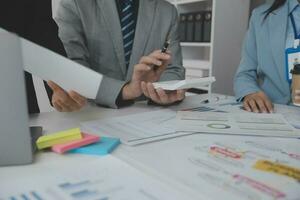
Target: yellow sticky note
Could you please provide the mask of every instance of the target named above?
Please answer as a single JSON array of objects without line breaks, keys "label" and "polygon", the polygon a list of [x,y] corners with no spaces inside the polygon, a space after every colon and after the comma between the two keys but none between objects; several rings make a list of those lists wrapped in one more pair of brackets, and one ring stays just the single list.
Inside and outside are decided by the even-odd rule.
[{"label": "yellow sticky note", "polygon": [[57,144],[62,144],[76,140],[82,139],[82,136],[81,132],[79,128],[73,128],[75,129],[71,129],[55,133],[43,136],[42,136],[37,140],[36,144],[38,149],[42,149],[50,147]]},{"label": "yellow sticky note", "polygon": [[255,163],[254,168],[260,170],[277,174],[285,176],[287,176],[296,180],[300,181],[300,169],[283,164],[278,163],[265,160],[260,160]]}]

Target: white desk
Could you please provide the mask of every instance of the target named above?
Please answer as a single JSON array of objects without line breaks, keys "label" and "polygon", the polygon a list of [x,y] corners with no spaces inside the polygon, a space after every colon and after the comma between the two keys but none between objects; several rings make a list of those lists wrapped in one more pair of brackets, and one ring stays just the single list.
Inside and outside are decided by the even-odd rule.
[{"label": "white desk", "polygon": [[[212,138],[212,140],[218,136],[191,135],[143,145],[133,147],[122,145],[114,151],[112,155],[130,164],[139,169],[143,172],[155,177],[181,190],[186,193],[196,196],[195,199],[209,199],[206,197],[202,196],[201,187],[197,192],[192,186],[186,183],[180,184],[180,180],[175,181],[172,177],[168,177],[174,173],[184,173],[190,169],[185,169],[186,165],[180,159],[176,160],[176,155],[169,155],[173,152],[178,152],[178,149],[191,141],[195,141],[199,140]],[[133,106],[117,110],[98,107],[94,105],[90,105],[80,112],[74,113],[60,113],[56,112],[46,113],[42,113],[31,117],[30,121],[30,125],[44,126],[45,133],[49,133],[65,129],[77,127],[82,122],[99,119],[103,119],[118,116],[122,116],[135,113],[151,111],[161,108],[147,105],[143,101]],[[75,166],[79,163],[89,162],[91,160],[100,159],[103,157],[76,155],[58,155],[51,152],[45,152],[37,154],[34,164],[26,166],[8,167],[4,167],[0,168],[0,195],[1,193],[1,182],[4,181],[14,179],[21,176],[25,176],[29,178],[42,175],[46,171],[55,174],[55,170],[58,170],[62,167],[70,165]],[[188,97],[182,104],[170,108],[176,110],[188,107],[197,107],[201,102],[207,98],[207,95],[201,95]],[[225,97],[220,95],[221,98],[230,99],[232,97]],[[287,139],[274,139],[284,141]]]}]

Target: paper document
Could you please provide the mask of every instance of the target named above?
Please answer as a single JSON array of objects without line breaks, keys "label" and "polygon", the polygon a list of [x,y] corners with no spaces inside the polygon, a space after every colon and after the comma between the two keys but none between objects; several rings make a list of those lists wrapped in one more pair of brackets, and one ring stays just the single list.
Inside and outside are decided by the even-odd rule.
[{"label": "paper document", "polygon": [[187,133],[176,133],[175,127],[176,125],[176,112],[168,109],[164,109],[158,111],[148,112],[121,117],[117,117],[109,119],[86,122],[82,124],[82,130],[95,134],[102,136],[104,135],[113,137],[120,138],[121,142],[125,144],[132,145],[136,145],[159,140],[169,138],[175,137]]},{"label": "paper document", "polygon": [[170,179],[171,183],[180,183],[192,189],[207,200],[218,200],[222,199],[227,200],[286,200],[299,199],[300,195],[300,186],[299,182],[300,174],[300,145],[298,139],[286,139],[255,137],[249,137],[221,135],[202,135],[198,134],[187,137],[182,137],[176,140],[167,140],[147,146],[142,146],[139,150],[134,149],[127,151],[126,155],[145,167],[154,169],[161,174]]},{"label": "paper document", "polygon": [[186,89],[195,88],[211,84],[211,83],[215,82],[215,77],[206,77],[208,78],[203,78],[184,80],[167,81],[163,82],[157,82],[153,84],[155,88],[156,89],[160,88],[164,90],[173,90]]},{"label": "paper document", "polygon": [[[20,199],[51,200],[119,200],[123,199],[138,200],[165,200],[170,199],[174,200],[193,199],[186,195],[147,175],[143,174],[134,168],[115,158],[109,156],[91,161],[91,159],[78,162],[73,166],[74,162],[63,161],[59,163],[65,166],[57,169],[50,164],[44,168],[36,168],[35,172],[28,175],[24,174],[16,178],[15,175],[6,176],[0,172],[1,180],[0,186],[1,190],[0,195],[0,199]],[[46,171],[51,169],[51,173]]]},{"label": "paper document", "polygon": [[209,112],[204,113],[191,111],[180,111],[177,115],[177,131],[186,131],[204,133],[228,134],[239,135],[252,135],[259,136],[282,137],[300,137],[300,130],[296,129],[287,122],[282,115],[278,114],[265,114],[243,113],[231,113]]},{"label": "paper document", "polygon": [[53,52],[47,49],[37,45],[25,39],[21,39],[24,66],[24,70],[47,81],[50,80],[56,83],[64,89],[64,90],[69,91],[73,90],[85,97],[91,99],[95,99],[97,95],[102,79],[102,75],[88,68],[68,59]]},{"label": "paper document", "polygon": [[294,106],[282,105],[276,104],[275,107],[275,112],[278,113],[282,114],[289,123],[293,126],[298,129],[300,129],[300,107]]},{"label": "paper document", "polygon": [[[216,103],[213,103],[203,104],[199,106],[184,109],[184,111],[206,112],[214,112],[235,113],[250,113],[247,111],[245,111],[242,103],[236,102],[234,98],[233,99],[228,101],[226,100],[221,100]],[[300,129],[300,107],[288,105],[274,104],[274,109],[275,113],[283,115],[287,122],[297,129]]]}]

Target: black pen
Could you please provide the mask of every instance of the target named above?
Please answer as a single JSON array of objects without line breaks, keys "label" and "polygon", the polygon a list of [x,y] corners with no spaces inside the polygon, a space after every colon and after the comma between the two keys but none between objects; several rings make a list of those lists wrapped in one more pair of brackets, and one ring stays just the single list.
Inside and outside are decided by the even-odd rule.
[{"label": "black pen", "polygon": [[171,40],[169,39],[167,39],[164,44],[162,50],[161,48],[161,53],[166,53],[171,42]]},{"label": "black pen", "polygon": [[[167,35],[166,39],[163,46],[161,50],[161,53],[166,53],[167,52],[169,47],[171,43],[171,40],[169,36],[170,36],[170,30]],[[153,69],[156,70],[161,66],[154,65]]]}]

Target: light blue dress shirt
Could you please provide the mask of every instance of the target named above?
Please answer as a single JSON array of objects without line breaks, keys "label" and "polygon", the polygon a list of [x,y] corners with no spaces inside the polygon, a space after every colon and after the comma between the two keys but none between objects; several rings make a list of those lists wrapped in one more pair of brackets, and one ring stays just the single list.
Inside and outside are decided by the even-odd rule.
[{"label": "light blue dress shirt", "polygon": [[[300,34],[300,4],[298,0],[289,0],[289,14],[293,13],[294,18],[296,23],[297,33]],[[286,48],[292,48],[294,45],[294,41],[295,39],[293,26],[290,17],[288,21],[287,37],[286,44]]]}]

